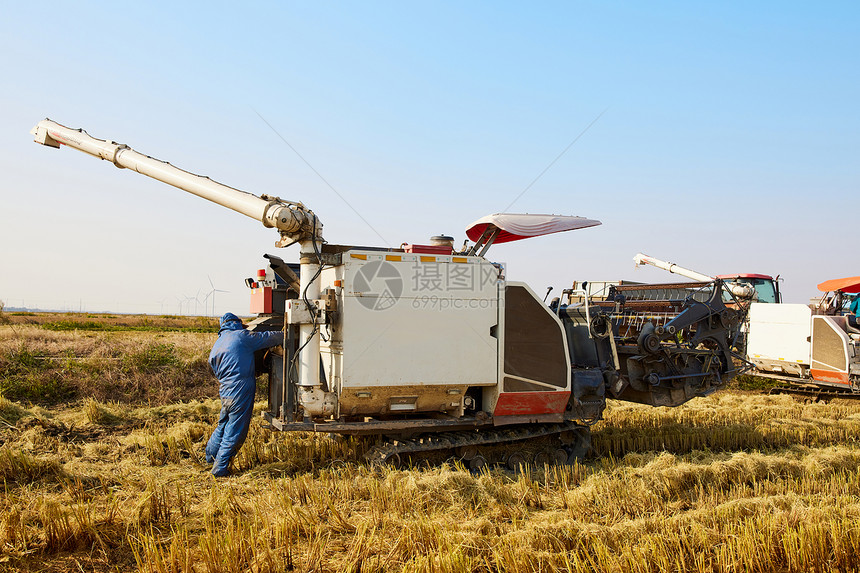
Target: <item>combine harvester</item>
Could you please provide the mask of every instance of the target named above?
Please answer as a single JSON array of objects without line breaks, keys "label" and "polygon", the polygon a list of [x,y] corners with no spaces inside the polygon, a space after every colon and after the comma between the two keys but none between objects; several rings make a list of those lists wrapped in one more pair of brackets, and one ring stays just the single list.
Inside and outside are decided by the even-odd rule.
[{"label": "combine harvester", "polygon": [[[770,306],[754,304],[750,308],[748,358],[755,366],[754,374],[791,383],[793,386],[774,388],[772,393],[787,393],[806,396],[817,400],[836,397],[860,398],[860,329],[854,315],[842,315],[841,303],[831,309],[803,304],[783,304]],[[826,281],[817,286],[822,293],[860,293],[860,276]],[[833,296],[833,300],[841,300],[842,296]]]},{"label": "combine harvester", "polygon": [[[771,393],[793,394],[818,399],[837,397],[860,398],[860,329],[853,315],[842,316],[842,294],[860,293],[860,276],[827,281],[818,285],[820,291],[832,296],[822,296],[818,305],[792,304],[783,303],[776,278],[758,274],[739,274],[719,277],[731,281],[731,288],[748,312],[739,346],[745,360],[749,362],[755,375],[790,383],[790,385],[771,389]],[[709,279],[710,277],[640,253],[633,258],[636,264],[649,264],[696,280]],[[755,292],[744,292],[745,287],[752,287]],[[832,301],[832,305],[826,306],[823,301]]]},{"label": "combine harvester", "polygon": [[737,373],[729,349],[741,317],[718,296],[677,306],[671,318],[656,325],[648,312],[627,311],[626,318],[637,330],[619,330],[602,307],[583,304],[549,307],[525,284],[507,280],[503,267],[484,257],[492,245],[597,225],[601,222],[576,216],[494,214],[474,222],[465,233],[474,245],[455,253],[451,237],[439,237],[430,245],[411,244],[399,249],[325,243],[320,218],[303,204],[268,195],[253,195],[195,175],[116,143],[44,120],[33,129],[36,142],[55,148],[65,145],[169,184],[249,216],[279,231],[278,248],[299,243],[299,265],[266,254],[267,266],[248,282],[255,319],[250,329],[284,331],[283,352],[266,354],[259,369],[269,376],[269,409],[263,417],[274,430],[379,436],[378,445],[367,454],[371,463],[458,457],[475,470],[487,464],[564,463],[583,457],[590,447],[590,425],[602,417],[607,397],[658,406],[676,406],[714,391]]}]

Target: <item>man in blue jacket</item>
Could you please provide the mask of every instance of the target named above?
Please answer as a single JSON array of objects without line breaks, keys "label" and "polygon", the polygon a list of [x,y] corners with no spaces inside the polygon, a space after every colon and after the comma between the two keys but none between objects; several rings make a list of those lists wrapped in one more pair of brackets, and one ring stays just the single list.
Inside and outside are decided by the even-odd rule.
[{"label": "man in blue jacket", "polygon": [[283,344],[283,333],[278,331],[268,332],[249,332],[239,318],[231,313],[225,313],[220,320],[219,338],[213,346],[209,359],[210,364],[220,383],[219,392],[222,406],[217,427],[208,441],[205,452],[207,462],[213,464],[212,474],[217,477],[229,476],[229,464],[246,439],[251,419],[256,388],[254,356],[255,351]]}]

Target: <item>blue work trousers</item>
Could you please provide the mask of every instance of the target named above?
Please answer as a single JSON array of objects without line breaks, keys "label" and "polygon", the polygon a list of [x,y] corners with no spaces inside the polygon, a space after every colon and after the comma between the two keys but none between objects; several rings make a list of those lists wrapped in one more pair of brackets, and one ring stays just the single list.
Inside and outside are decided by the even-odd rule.
[{"label": "blue work trousers", "polygon": [[222,398],[222,406],[217,427],[211,436],[205,449],[206,461],[213,464],[211,473],[217,477],[228,476],[230,463],[246,439],[248,432],[254,404],[254,391],[244,393],[247,395],[234,398]]}]

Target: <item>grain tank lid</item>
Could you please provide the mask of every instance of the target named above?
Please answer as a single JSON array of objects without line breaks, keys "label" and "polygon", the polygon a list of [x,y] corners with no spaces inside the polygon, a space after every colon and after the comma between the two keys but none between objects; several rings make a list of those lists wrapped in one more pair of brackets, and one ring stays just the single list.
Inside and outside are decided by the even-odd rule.
[{"label": "grain tank lid", "polygon": [[840,290],[845,293],[860,293],[860,276],[859,276],[828,280],[817,285],[818,289],[823,292],[828,292]]},{"label": "grain tank lid", "polygon": [[541,214],[522,214],[499,213],[486,216],[474,222],[466,231],[467,237],[473,241],[478,241],[489,227],[499,228],[499,235],[494,239],[494,244],[509,242],[527,238],[600,225],[601,221],[575,216],[568,216]]}]

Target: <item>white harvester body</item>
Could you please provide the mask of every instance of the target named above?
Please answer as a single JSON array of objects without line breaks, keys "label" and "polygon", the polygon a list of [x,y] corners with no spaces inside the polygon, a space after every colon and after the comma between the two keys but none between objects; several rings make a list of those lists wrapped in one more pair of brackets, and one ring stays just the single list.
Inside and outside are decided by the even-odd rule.
[{"label": "white harvester body", "polygon": [[807,304],[772,304],[754,303],[750,306],[748,331],[747,358],[755,365],[756,373],[775,377],[789,381],[805,382],[850,389],[856,389],[860,375],[860,333],[853,332],[845,316],[815,315]]},{"label": "white harvester body", "polygon": [[[298,265],[267,254],[268,267],[249,280],[252,312],[259,314],[249,328],[284,331],[284,346],[260,357],[258,372],[269,375],[269,409],[263,416],[275,430],[384,435],[390,440],[378,459],[452,448],[473,467],[494,459],[514,467],[527,460],[566,461],[580,458],[588,448],[588,426],[600,419],[607,397],[659,406],[675,406],[713,391],[737,374],[730,347],[738,322],[736,310],[725,307],[718,288],[704,300],[680,302],[656,324],[652,310],[635,303],[619,314],[613,305],[591,307],[587,296],[578,303],[548,305],[525,284],[506,280],[504,266],[484,258],[491,245],[599,225],[599,220],[560,215],[497,213],[477,220],[465,232],[474,244],[457,253],[449,236],[434,237],[429,245],[403,245],[399,248],[327,244],[321,236],[322,223],[303,203],[247,193],[180,169],[119,144],[44,120],[33,129],[36,142],[53,147],[66,145],[192,193],[253,218],[280,231],[279,247],[298,242],[300,249]],[[585,295],[584,289],[568,289],[569,295]],[[516,450],[530,439],[538,440],[528,448]],[[485,446],[486,459],[474,452]]]},{"label": "white harvester body", "polygon": [[[333,288],[337,291],[339,317],[320,349],[326,378],[339,396],[339,411],[351,416],[424,411],[450,412],[462,416],[464,398],[469,387],[495,386],[497,382],[498,343],[491,330],[498,325],[500,277],[499,269],[482,257],[399,253],[351,250],[344,253],[342,265],[326,268],[321,277],[322,289]],[[336,280],[341,281],[342,287],[334,286]]]}]

